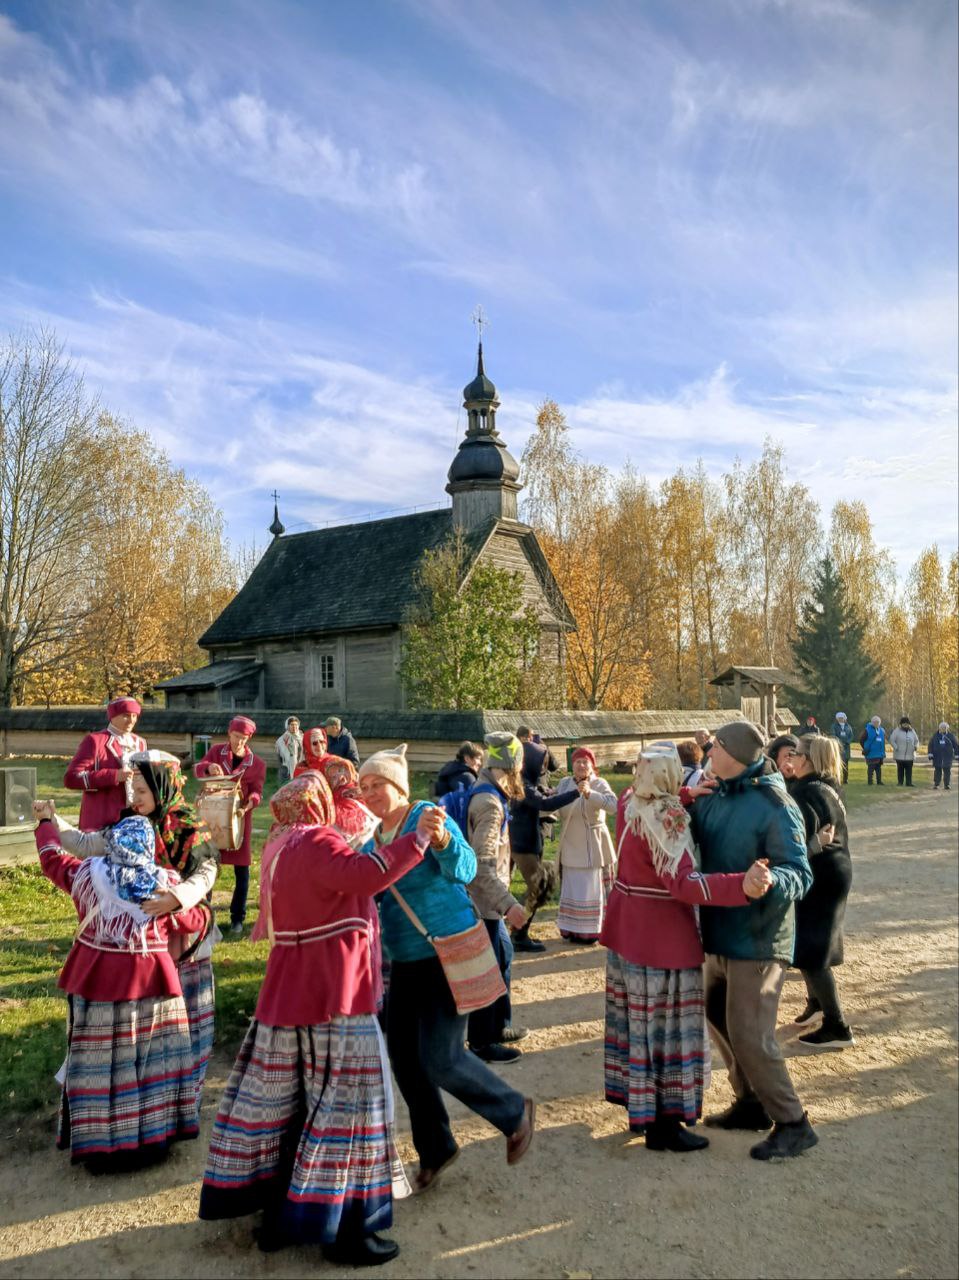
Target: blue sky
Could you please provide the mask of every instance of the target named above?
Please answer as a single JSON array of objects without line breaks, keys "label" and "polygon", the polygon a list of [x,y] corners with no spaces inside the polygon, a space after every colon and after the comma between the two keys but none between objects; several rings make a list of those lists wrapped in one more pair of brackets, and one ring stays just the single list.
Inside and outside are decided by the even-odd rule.
[{"label": "blue sky", "polygon": [[956,7],[950,0],[863,3],[858,0],[486,0],[182,2],[0,2],[0,326],[53,326],[107,406],[151,432],[176,461],[209,485],[235,540],[265,542],[274,486],[288,528],[444,500],[445,471],[464,426],[459,392],[471,375],[475,337],[468,317],[479,301],[490,316],[486,364],[502,396],[501,430],[518,457],[543,396],[561,402],[580,452],[617,470],[629,458],[654,481],[701,455],[713,474],[757,455],[767,433],[785,444],[791,474],[808,485],[826,512],[838,497],[863,497],[902,571],[930,541],[951,549],[957,537]]}]

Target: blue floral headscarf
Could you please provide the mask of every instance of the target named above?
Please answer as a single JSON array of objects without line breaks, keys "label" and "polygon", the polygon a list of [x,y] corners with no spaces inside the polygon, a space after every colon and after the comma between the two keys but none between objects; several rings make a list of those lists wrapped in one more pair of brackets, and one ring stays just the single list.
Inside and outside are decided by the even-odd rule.
[{"label": "blue floral headscarf", "polygon": [[158,880],[158,869],[155,862],[156,837],[154,829],[148,818],[141,816],[131,816],[120,821],[106,833],[107,854],[105,860],[105,876],[119,898],[127,902],[139,904],[154,894]]}]

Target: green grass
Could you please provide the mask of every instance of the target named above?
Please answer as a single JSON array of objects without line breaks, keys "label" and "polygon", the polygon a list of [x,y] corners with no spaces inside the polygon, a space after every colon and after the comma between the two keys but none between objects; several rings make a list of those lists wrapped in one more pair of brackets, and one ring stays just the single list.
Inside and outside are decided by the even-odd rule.
[{"label": "green grass", "polygon": [[[3,1083],[0,1114],[19,1115],[33,1111],[49,1114],[55,1107],[59,1090],[53,1078],[64,1056],[66,1003],[55,982],[69,950],[77,919],[70,898],[53,887],[34,866],[0,870],[0,1079]],[[266,963],[268,945],[244,940],[223,942],[213,951],[217,990],[217,1043],[228,1049],[238,1043],[253,1012]],[[33,758],[6,762],[37,767],[38,797],[53,798],[65,817],[77,820],[80,795],[62,788],[64,761]],[[868,788],[865,783],[865,763],[854,759],[846,795],[847,808],[854,812],[883,799],[908,800],[914,793],[895,787],[894,765],[883,771],[892,774],[893,787]],[[258,877],[259,855],[271,821],[265,803],[254,815],[253,848],[249,919],[255,918],[259,891]],[[232,888],[232,870],[224,867],[213,896],[221,923],[226,915]],[[431,775],[419,773],[412,777],[412,799],[427,798]],[[617,794],[629,783],[628,774],[603,772]],[[555,859],[556,840],[548,838],[545,852],[547,859]],[[268,795],[278,785],[274,769],[268,773]],[[522,881],[516,874],[512,885],[517,897],[522,895]],[[537,918],[547,920],[555,914],[555,907],[546,907]],[[917,770],[918,785],[928,785],[928,772]],[[191,780],[186,790],[191,798],[195,795],[196,783]]]}]

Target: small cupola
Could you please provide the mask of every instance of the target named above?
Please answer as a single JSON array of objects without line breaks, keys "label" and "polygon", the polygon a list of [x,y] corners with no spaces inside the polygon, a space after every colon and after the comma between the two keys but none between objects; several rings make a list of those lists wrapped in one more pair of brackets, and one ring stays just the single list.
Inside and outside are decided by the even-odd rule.
[{"label": "small cupola", "polygon": [[496,388],[485,372],[482,341],[479,341],[476,376],[464,389],[464,407],[467,412],[467,430],[449,470],[446,491],[451,494],[454,524],[461,528],[477,527],[492,518],[517,519],[517,495],[522,486],[519,482],[519,465],[509,452],[496,430],[496,411],[500,404]]},{"label": "small cupola", "polygon": [[273,495],[274,499],[274,515],[272,523],[269,527],[269,531],[274,539],[282,536],[285,531],[285,527],[280,520],[278,512],[278,494],[274,491]]}]

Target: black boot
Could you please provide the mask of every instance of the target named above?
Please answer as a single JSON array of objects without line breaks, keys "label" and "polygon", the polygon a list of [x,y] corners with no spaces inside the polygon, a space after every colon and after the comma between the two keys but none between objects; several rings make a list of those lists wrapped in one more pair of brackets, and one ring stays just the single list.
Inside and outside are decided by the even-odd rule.
[{"label": "black boot", "polygon": [[514,951],[521,953],[539,953],[547,951],[544,943],[531,937],[529,933],[529,922],[520,929],[513,932],[511,938]]},{"label": "black boot", "polygon": [[398,1243],[375,1234],[362,1237],[349,1237],[341,1241],[339,1235],[335,1244],[322,1246],[323,1257],[328,1261],[341,1266],[373,1266],[385,1264],[397,1257],[400,1251]]},{"label": "black boot", "polygon": [[645,1144],[649,1150],[661,1152],[668,1151],[678,1153],[685,1153],[709,1147],[709,1139],[688,1129],[675,1117],[657,1117],[656,1121],[645,1128]]},{"label": "black boot", "polygon": [[802,1119],[794,1122],[777,1123],[770,1134],[750,1150],[751,1157],[764,1161],[779,1158],[787,1158],[797,1156],[818,1143],[818,1136],[808,1120],[808,1113],[804,1113]]},{"label": "black boot", "polygon": [[746,1130],[759,1131],[771,1128],[774,1123],[757,1097],[737,1099],[726,1111],[706,1117],[704,1122],[707,1126],[731,1130]]},{"label": "black boot", "polygon": [[372,1233],[366,1234],[363,1225],[364,1211],[361,1203],[353,1202],[345,1208],[335,1243],[323,1246],[322,1250],[325,1260],[344,1266],[372,1266],[381,1265],[394,1259],[399,1253],[399,1246],[393,1241]]}]

